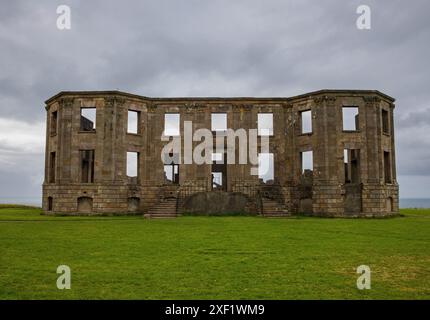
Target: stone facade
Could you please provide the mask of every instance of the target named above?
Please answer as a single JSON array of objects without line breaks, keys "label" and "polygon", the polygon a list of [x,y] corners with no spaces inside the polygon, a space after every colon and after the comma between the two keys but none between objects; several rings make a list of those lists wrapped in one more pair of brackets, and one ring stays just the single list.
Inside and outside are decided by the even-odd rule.
[{"label": "stone facade", "polygon": [[[152,98],[115,91],[91,92],[61,92],[46,101],[47,119],[45,180],[43,186],[43,209],[46,214],[162,214],[164,209],[174,214],[189,210],[190,198],[199,193],[223,192],[224,210],[228,210],[228,203],[240,198],[245,212],[267,215],[285,215],[305,213],[321,216],[384,216],[398,213],[398,187],[396,176],[393,112],[394,99],[377,91],[361,90],[323,90],[289,98]],[[160,155],[165,142],[162,138],[166,113],[179,114],[180,135],[183,135],[184,121],[192,121],[194,130],[201,128],[211,128],[211,113],[226,113],[228,129],[257,129],[258,113],[273,114],[269,153],[273,153],[274,179],[265,182],[249,172],[253,164],[228,164],[223,167],[223,190],[213,190],[213,164],[178,164],[178,172],[171,181],[166,179],[165,168]],[[353,108],[358,111],[354,130],[344,130],[344,108]],[[137,177],[127,176],[127,152],[137,152]],[[129,133],[127,128],[129,111],[136,111],[138,127],[137,133]],[[312,151],[313,168],[303,171],[302,158],[305,151]],[[311,110],[311,132],[304,132],[302,126],[302,113]],[[81,114],[84,109],[95,110],[95,123]],[[206,194],[205,199],[216,198]],[[237,210],[237,202],[231,205]],[[192,142],[195,147],[200,142]]]}]

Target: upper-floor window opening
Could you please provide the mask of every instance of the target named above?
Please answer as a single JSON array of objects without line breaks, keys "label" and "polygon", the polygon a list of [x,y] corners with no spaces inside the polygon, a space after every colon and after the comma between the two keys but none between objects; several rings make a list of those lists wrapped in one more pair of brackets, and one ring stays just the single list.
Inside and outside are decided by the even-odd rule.
[{"label": "upper-floor window opening", "polygon": [[57,111],[53,111],[51,114],[50,131],[51,135],[53,135],[57,134],[58,118],[58,113]]},{"label": "upper-floor window opening", "polygon": [[383,133],[388,134],[389,134],[389,118],[388,116],[389,114],[387,110],[382,109],[382,127]]},{"label": "upper-floor window opening", "polygon": [[348,131],[355,131],[359,129],[359,111],[358,107],[353,107],[347,106],[349,107],[342,107],[342,108],[343,130]]},{"label": "upper-floor window opening", "polygon": [[140,112],[131,110],[128,110],[127,119],[127,133],[134,134],[139,134],[140,132],[139,123],[140,125]]},{"label": "upper-floor window opening", "polygon": [[223,160],[224,156],[223,153],[212,153],[211,158],[212,162],[221,163],[223,163],[224,159]]},{"label": "upper-floor window opening", "polygon": [[178,113],[166,113],[164,117],[165,122],[164,123],[164,131],[163,135],[166,136],[179,136],[180,134],[180,114]]},{"label": "upper-floor window opening", "polygon": [[268,136],[273,135],[273,114],[271,113],[259,113],[258,116],[258,135],[263,136]]},{"label": "upper-floor window opening", "polygon": [[301,111],[300,114],[301,132],[302,134],[311,133],[312,133],[312,114],[311,110],[306,110],[308,111]]},{"label": "upper-floor window opening", "polygon": [[212,113],[211,116],[211,130],[215,132],[223,132],[227,131],[227,114],[225,113]]},{"label": "upper-floor window opening", "polygon": [[95,131],[96,129],[96,108],[81,108],[80,123],[80,130],[83,131]]}]

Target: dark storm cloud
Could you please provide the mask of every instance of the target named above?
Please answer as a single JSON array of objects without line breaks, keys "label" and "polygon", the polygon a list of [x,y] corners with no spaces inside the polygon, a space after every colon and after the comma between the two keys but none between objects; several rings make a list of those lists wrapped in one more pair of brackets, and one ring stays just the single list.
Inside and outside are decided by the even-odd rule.
[{"label": "dark storm cloud", "polygon": [[[407,2],[399,0],[337,1],[332,0],[260,1],[255,0],[231,1],[203,1],[199,0],[175,1],[3,1],[0,14],[0,118],[25,122],[32,124],[44,121],[43,101],[60,90],[92,90],[115,89],[150,96],[288,96],[324,88],[378,89],[396,98],[398,174],[430,175],[430,167],[422,163],[430,160],[428,131],[429,89],[430,24],[428,18],[430,3],[425,0]],[[56,28],[56,7],[61,4],[70,5],[72,12],[72,30],[62,32]],[[357,30],[355,23],[357,16],[356,9],[359,4],[368,4],[372,10],[372,29],[368,31]],[[21,165],[19,158],[15,158],[17,168]],[[36,157],[43,158],[43,149]]]}]

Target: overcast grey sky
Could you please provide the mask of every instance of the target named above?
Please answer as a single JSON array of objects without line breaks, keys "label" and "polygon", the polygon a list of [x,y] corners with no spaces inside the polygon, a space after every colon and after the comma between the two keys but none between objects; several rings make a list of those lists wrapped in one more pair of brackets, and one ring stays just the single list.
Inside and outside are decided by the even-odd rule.
[{"label": "overcast grey sky", "polygon": [[[45,100],[61,90],[104,90],[115,89],[148,96],[289,96],[325,88],[354,89],[376,89],[396,98],[396,133],[398,178],[402,197],[430,197],[430,61],[430,2],[426,0],[403,1],[399,0],[324,0],[264,1],[249,0],[63,1],[1,1],[0,14],[0,197],[40,196],[43,177]],[[356,26],[356,9],[361,3],[370,6],[372,14],[372,30],[358,30]],[[71,6],[72,30],[58,30],[56,7],[62,4]]]}]

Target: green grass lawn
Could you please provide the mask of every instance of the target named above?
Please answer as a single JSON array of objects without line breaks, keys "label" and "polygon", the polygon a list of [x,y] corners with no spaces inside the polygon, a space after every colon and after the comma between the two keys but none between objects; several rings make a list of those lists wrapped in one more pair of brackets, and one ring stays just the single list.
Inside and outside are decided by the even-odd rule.
[{"label": "green grass lawn", "polygon": [[[384,219],[329,219],[302,217],[283,219],[270,219],[258,217],[184,217],[168,220],[147,220],[140,217],[49,217],[40,215],[41,209],[4,206],[0,208],[0,299],[430,299],[430,210],[402,210],[403,217]],[[63,264],[70,266],[72,273],[72,290],[56,289],[56,267]],[[372,289],[358,291],[356,268],[363,264],[370,266],[372,273]]]}]

